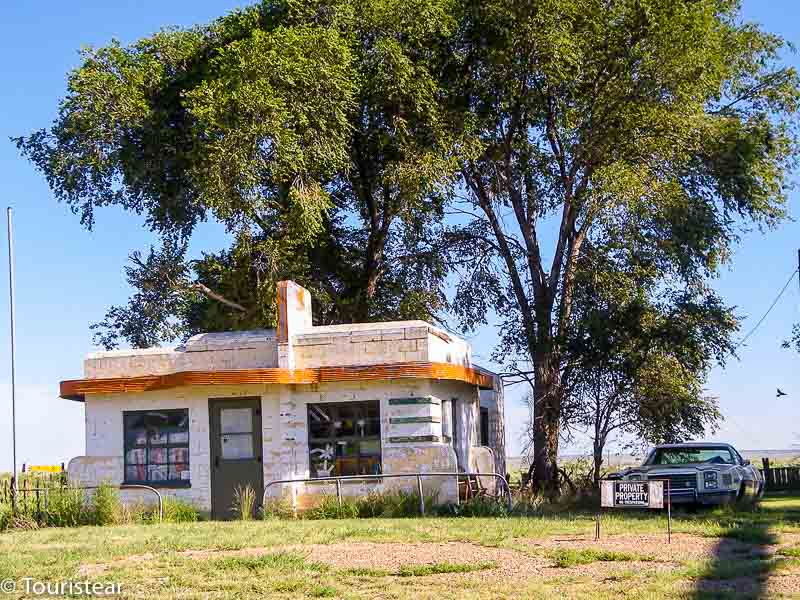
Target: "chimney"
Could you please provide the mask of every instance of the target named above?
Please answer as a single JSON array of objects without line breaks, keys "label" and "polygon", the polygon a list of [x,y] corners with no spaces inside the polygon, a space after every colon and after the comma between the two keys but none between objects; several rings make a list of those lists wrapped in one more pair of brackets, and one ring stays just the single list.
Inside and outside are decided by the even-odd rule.
[{"label": "chimney", "polygon": [[276,335],[278,347],[279,368],[294,369],[294,359],[292,347],[292,339],[294,335],[308,331],[312,328],[312,316],[311,295],[309,291],[293,281],[279,281],[277,285],[278,323]]}]

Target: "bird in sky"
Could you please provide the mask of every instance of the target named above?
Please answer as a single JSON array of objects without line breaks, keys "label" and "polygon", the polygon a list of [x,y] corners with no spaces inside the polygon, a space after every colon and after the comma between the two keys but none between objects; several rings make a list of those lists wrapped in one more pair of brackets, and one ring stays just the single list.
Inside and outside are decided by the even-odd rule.
[{"label": "bird in sky", "polygon": [[777,388],[777,392],[776,397],[779,398],[782,396],[784,396],[788,395],[788,394],[784,392],[779,388]]}]

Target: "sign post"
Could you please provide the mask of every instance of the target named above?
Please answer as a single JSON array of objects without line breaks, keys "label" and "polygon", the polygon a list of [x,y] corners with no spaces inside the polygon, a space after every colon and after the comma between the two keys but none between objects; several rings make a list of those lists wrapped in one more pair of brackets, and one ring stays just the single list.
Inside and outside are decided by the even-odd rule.
[{"label": "sign post", "polygon": [[15,340],[15,297],[14,254],[12,218],[12,207],[7,207],[7,216],[8,255],[9,275],[10,324],[11,391],[11,406],[12,412],[11,416],[12,436],[12,459],[13,465],[12,469],[11,488],[12,512],[16,513],[17,501],[16,495],[17,487],[16,425],[15,354],[16,349]]},{"label": "sign post", "polygon": [[[671,543],[671,513],[670,482],[666,480],[632,481],[614,480],[601,480],[601,507],[608,508],[635,508],[662,509],[666,507],[668,519],[667,527],[668,537],[668,543]],[[596,529],[596,539],[600,538],[600,515],[598,514]]]}]

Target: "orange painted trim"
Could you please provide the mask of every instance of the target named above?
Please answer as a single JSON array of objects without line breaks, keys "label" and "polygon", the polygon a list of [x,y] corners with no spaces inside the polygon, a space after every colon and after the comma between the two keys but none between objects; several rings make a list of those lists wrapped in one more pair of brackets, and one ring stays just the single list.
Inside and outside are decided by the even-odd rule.
[{"label": "orange painted trim", "polygon": [[492,389],[494,382],[492,375],[471,368],[445,363],[419,362],[409,362],[382,365],[327,367],[292,370],[276,368],[218,371],[186,371],[163,375],[98,379],[67,380],[60,383],[60,396],[66,399],[84,401],[86,394],[106,394],[135,393],[186,386],[260,384],[287,384],[309,385],[334,382],[350,382],[399,379],[403,378],[424,379],[439,379],[465,382],[486,389]]}]

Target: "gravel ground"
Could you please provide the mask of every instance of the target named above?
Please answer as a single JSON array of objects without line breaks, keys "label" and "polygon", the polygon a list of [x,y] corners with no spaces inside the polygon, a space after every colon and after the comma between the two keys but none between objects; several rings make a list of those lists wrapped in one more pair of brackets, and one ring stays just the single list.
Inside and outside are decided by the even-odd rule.
[{"label": "gravel ground", "polygon": [[[612,580],[619,575],[633,572],[638,577],[684,568],[684,561],[711,560],[723,563],[734,560],[771,559],[781,545],[795,545],[797,540],[782,538],[779,545],[761,546],[724,538],[709,538],[680,534],[673,536],[671,545],[666,543],[666,536],[646,535],[610,536],[595,542],[592,538],[563,536],[540,540],[515,539],[517,549],[486,547],[464,542],[402,544],[390,543],[349,542],[329,544],[298,544],[276,547],[258,547],[227,551],[193,550],[178,552],[179,556],[202,560],[234,556],[258,556],[271,553],[292,551],[303,554],[309,561],[323,563],[337,569],[375,569],[395,573],[403,566],[443,563],[475,564],[491,562],[497,564],[496,568],[465,573],[440,574],[427,576],[455,582],[461,580],[478,580],[489,576],[499,582],[591,576],[594,581]],[[712,593],[730,591],[748,594],[787,595],[800,594],[800,569],[772,573],[762,579],[755,577],[725,579],[687,580],[681,584],[687,589],[702,589]],[[647,560],[596,562],[559,569],[547,554],[557,548],[607,550],[627,553]],[[96,575],[108,569],[112,564],[89,564],[81,566],[81,576]],[[127,557],[113,564],[134,564],[152,561],[154,556],[146,554]]]}]

